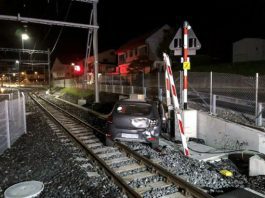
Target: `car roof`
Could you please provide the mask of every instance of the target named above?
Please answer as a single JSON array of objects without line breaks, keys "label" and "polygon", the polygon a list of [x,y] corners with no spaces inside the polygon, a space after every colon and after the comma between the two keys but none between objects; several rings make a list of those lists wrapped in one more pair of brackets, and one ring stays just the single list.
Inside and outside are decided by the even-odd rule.
[{"label": "car roof", "polygon": [[117,102],[118,103],[139,103],[152,104],[153,102],[154,101],[144,100],[130,99],[122,99]]}]

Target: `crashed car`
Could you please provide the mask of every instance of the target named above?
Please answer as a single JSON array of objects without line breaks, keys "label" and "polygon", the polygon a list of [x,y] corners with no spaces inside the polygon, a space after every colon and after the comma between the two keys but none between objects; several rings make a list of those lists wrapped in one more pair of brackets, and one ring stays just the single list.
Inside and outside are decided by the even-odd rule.
[{"label": "crashed car", "polygon": [[134,99],[123,99],[116,102],[112,111],[108,116],[107,120],[108,128],[106,136],[106,145],[112,145],[114,140],[126,141],[135,142],[143,142],[151,144],[152,147],[155,148],[159,146],[159,137],[161,129],[161,121],[158,110],[157,102],[144,100],[145,99]]}]

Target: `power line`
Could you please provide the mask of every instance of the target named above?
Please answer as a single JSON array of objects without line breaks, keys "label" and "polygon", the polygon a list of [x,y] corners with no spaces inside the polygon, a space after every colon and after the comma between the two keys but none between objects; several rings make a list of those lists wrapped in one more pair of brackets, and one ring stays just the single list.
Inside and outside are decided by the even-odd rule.
[{"label": "power line", "polygon": [[[61,29],[55,43],[50,53],[51,55],[53,53],[57,45],[61,35],[64,28],[65,27],[61,27]],[[66,15],[65,15],[64,20],[65,22],[68,17],[69,12],[72,4],[72,0],[69,4]]]}]

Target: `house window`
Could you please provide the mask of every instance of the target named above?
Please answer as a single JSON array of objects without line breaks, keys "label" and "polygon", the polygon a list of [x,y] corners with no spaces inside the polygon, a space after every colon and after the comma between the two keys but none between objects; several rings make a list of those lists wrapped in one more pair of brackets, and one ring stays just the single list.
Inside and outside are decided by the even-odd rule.
[{"label": "house window", "polygon": [[121,64],[125,63],[125,58],[126,60],[125,55],[126,54],[121,54],[123,55],[119,55],[119,64]]}]

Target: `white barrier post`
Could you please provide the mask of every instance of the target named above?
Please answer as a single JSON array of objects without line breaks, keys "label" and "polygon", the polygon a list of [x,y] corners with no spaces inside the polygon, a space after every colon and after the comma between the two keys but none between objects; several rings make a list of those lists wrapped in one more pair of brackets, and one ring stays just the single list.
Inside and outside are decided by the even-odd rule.
[{"label": "white barrier post", "polygon": [[255,121],[257,126],[258,124],[258,91],[259,79],[259,75],[260,74],[256,73],[256,78],[255,93],[255,114],[256,120]]},{"label": "white barrier post", "polygon": [[263,125],[262,120],[262,113],[263,107],[262,103],[258,103],[258,119],[257,117],[258,121],[258,126],[261,127],[262,127],[262,123]]},{"label": "white barrier post", "polygon": [[24,131],[25,135],[27,133],[26,118],[26,111],[25,104],[26,106],[25,100],[25,96],[23,92],[22,93],[22,109],[23,119]]},{"label": "white barrier post", "polygon": [[213,115],[217,115],[216,112],[216,95],[213,95],[213,99],[212,104],[213,102],[212,106],[213,104],[212,111]]},{"label": "white barrier post", "polygon": [[180,107],[183,108],[183,103],[184,105],[183,98],[183,92],[184,94],[183,89],[183,71],[180,71],[180,75],[179,73],[180,77],[179,75],[180,81]]},{"label": "white barrier post", "polygon": [[9,114],[8,110],[9,102],[6,100],[4,101],[5,105],[5,113],[6,127],[7,144],[7,147],[10,148],[11,146],[10,132],[9,127]]},{"label": "white barrier post", "polygon": [[213,101],[212,88],[212,70],[210,73],[210,114],[214,113],[213,112],[212,107],[213,109],[212,105],[213,107]]}]

